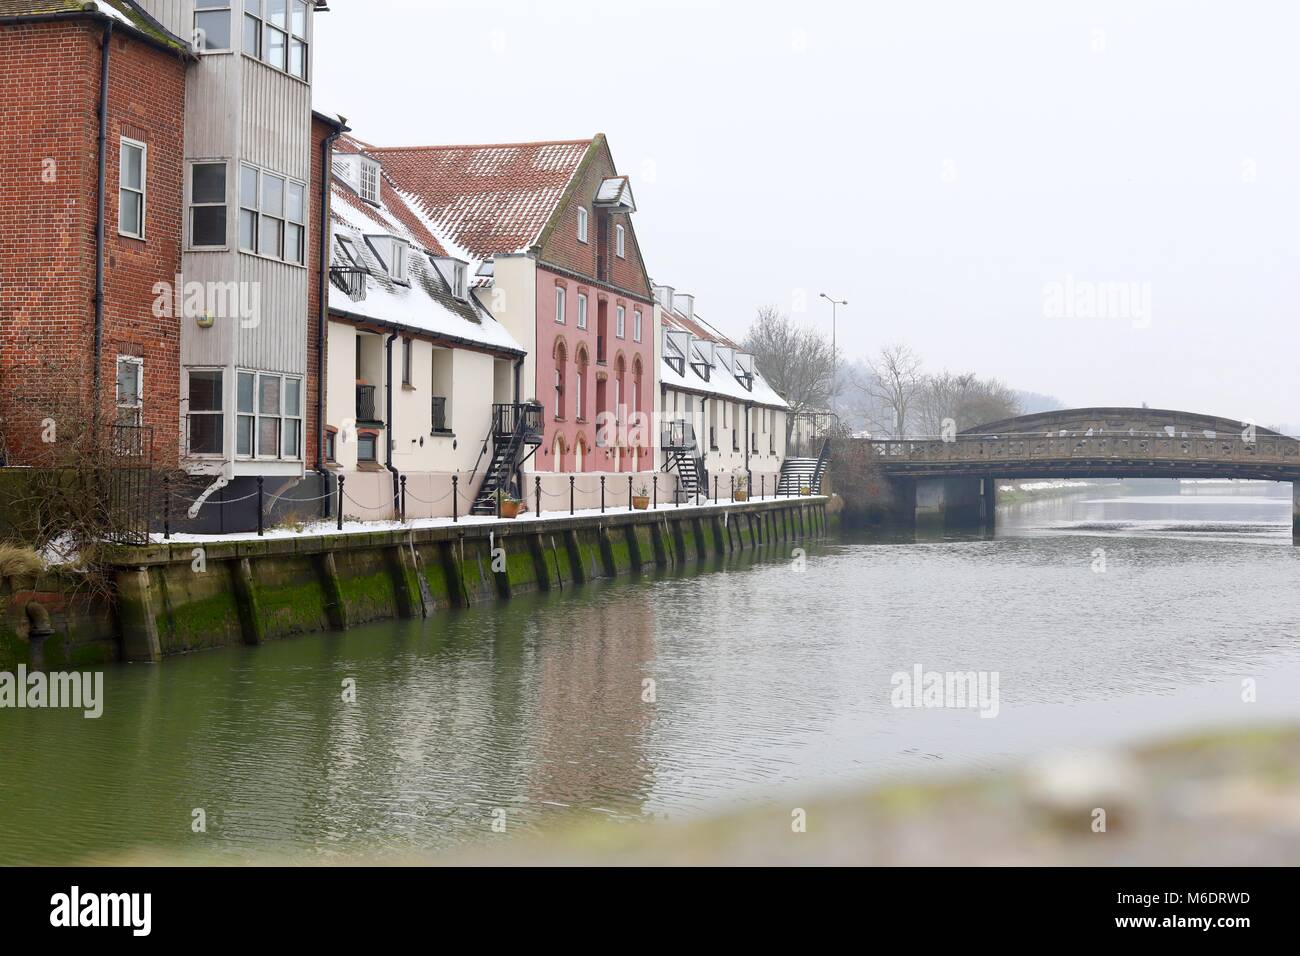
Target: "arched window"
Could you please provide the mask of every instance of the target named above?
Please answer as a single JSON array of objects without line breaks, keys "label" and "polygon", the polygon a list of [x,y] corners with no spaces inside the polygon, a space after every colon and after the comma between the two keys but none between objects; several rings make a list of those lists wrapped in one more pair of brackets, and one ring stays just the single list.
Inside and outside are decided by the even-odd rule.
[{"label": "arched window", "polygon": [[586,389],[587,385],[588,355],[585,346],[580,346],[577,353],[576,360],[575,418],[581,421],[586,419],[587,415]]},{"label": "arched window", "polygon": [[573,471],[578,472],[583,471],[586,449],[585,438],[580,435],[575,443],[574,452]]},{"label": "arched window", "polygon": [[557,434],[553,443],[552,449],[553,461],[553,470],[556,472],[563,472],[563,462],[565,450],[564,439],[562,435]]},{"label": "arched window", "polygon": [[613,400],[614,404],[615,420],[620,423],[626,421],[625,360],[621,353],[616,357]]},{"label": "arched window", "polygon": [[640,356],[636,356],[633,361],[633,389],[631,398],[632,410],[635,414],[641,412],[641,404],[643,369]]},{"label": "arched window", "polygon": [[554,418],[563,420],[564,414],[565,370],[567,354],[563,339],[557,339],[554,348],[555,369],[554,390]]}]

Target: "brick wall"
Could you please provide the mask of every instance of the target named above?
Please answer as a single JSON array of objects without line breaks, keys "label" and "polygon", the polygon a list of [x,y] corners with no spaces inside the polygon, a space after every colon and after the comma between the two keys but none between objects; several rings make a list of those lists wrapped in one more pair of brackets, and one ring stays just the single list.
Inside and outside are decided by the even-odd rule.
[{"label": "brick wall", "polygon": [[313,117],[312,126],[312,151],[310,184],[310,234],[308,241],[309,292],[308,297],[307,341],[306,415],[304,420],[307,432],[305,443],[305,463],[308,471],[316,467],[318,451],[318,400],[323,384],[318,373],[321,363],[323,345],[319,335],[319,317],[321,301],[320,275],[321,261],[320,223],[329,210],[322,205],[322,189],[327,173],[322,164],[322,146],[324,141],[334,130],[328,125]]},{"label": "brick wall", "polygon": [[[97,145],[101,30],[85,22],[63,22],[0,27],[0,257],[0,401],[5,401],[3,435],[11,463],[34,460],[40,449],[40,422],[55,410],[66,411],[72,403],[86,410],[92,402]],[[144,359],[144,422],[155,429],[155,462],[175,464],[179,437],[179,330],[175,318],[154,316],[155,284],[172,282],[180,269],[185,63],[144,43],[120,35],[112,41],[105,208],[105,284],[101,408],[110,422],[115,416],[116,358],[122,354]],[[118,236],[118,185],[121,136],[147,143],[145,240]]]}]

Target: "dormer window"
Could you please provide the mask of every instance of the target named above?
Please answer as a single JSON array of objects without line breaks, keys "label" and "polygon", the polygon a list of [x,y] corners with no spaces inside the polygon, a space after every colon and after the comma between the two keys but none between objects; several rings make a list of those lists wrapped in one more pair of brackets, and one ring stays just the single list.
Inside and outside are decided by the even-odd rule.
[{"label": "dormer window", "polygon": [[378,162],[363,156],[360,161],[359,189],[358,191],[362,199],[374,205],[379,205],[379,196],[380,192],[379,183],[380,168]]},{"label": "dormer window", "polygon": [[367,236],[366,240],[378,258],[387,275],[395,282],[401,284],[408,284],[408,265],[409,243],[404,239],[386,235]]},{"label": "dormer window", "polygon": [[579,207],[577,214],[577,240],[584,243],[588,242],[588,210],[584,207]]},{"label": "dormer window", "polygon": [[621,225],[616,225],[616,253],[618,257],[625,258],[625,228]]},{"label": "dormer window", "polygon": [[461,260],[448,256],[442,257],[432,257],[432,261],[446,282],[453,296],[462,300],[468,300],[468,264]]}]

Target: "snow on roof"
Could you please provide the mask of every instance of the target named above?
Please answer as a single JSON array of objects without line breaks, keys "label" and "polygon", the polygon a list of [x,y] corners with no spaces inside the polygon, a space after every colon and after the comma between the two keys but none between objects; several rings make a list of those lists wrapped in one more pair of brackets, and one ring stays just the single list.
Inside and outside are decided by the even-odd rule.
[{"label": "snow on roof", "polygon": [[[391,235],[438,255],[445,255],[445,250],[431,248],[421,237],[422,230],[409,230],[391,206],[375,207],[363,201],[336,177],[333,185],[331,265],[366,269],[364,299],[355,300],[335,282],[329,283],[329,311],[393,324],[447,338],[466,341],[501,350],[522,353],[524,348],[477,301],[456,299],[445,279],[427,256],[414,251],[408,256],[408,286],[392,281],[365,236]],[[360,261],[355,263],[344,247],[350,248]]]},{"label": "snow on roof", "polygon": [[636,212],[635,200],[632,195],[629,177],[623,175],[603,179],[597,191],[595,201],[598,205],[607,206],[620,206],[628,212]]},{"label": "snow on roof", "polygon": [[[732,371],[735,353],[739,352],[739,345],[719,334],[709,334],[704,331],[707,327],[698,316],[692,320],[674,311],[663,309],[661,318],[664,331],[689,335],[691,339],[688,358],[681,373],[667,359],[679,354],[664,343],[660,372],[662,383],[667,386],[739,401],[780,408],[788,408],[788,404],[766,381],[758,370],[754,371],[752,392],[740,382]],[[692,361],[702,364],[711,359],[709,377],[706,381],[692,365]],[[715,343],[711,356],[709,350],[697,347],[701,341]]]},{"label": "snow on roof", "polygon": [[595,139],[507,144],[369,148],[369,153],[382,161],[386,172],[423,216],[425,226],[449,246],[463,250],[465,259],[476,263],[496,255],[521,252],[536,244]]}]

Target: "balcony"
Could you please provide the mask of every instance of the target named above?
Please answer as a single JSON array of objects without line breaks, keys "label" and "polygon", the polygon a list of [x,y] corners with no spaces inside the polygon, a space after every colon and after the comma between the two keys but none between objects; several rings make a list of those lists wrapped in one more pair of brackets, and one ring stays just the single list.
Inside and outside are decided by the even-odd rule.
[{"label": "balcony", "polygon": [[373,424],[383,424],[376,416],[375,402],[376,386],[359,383],[356,387],[356,419],[358,423]]},{"label": "balcony", "polygon": [[661,428],[661,449],[672,452],[692,450],[697,446],[692,423],[682,420],[677,420],[664,423]]},{"label": "balcony", "polygon": [[431,400],[431,418],[433,434],[450,434],[452,430],[448,428],[446,416],[446,396],[433,396]]},{"label": "balcony", "polygon": [[347,294],[352,301],[358,302],[366,299],[366,278],[369,274],[367,269],[357,267],[339,266],[331,266],[329,272],[331,282],[342,291]]},{"label": "balcony", "polygon": [[517,430],[521,431],[524,442],[531,444],[540,444],[543,433],[543,406],[539,403],[495,403],[493,407],[493,432],[495,440],[507,439],[515,434]]}]

